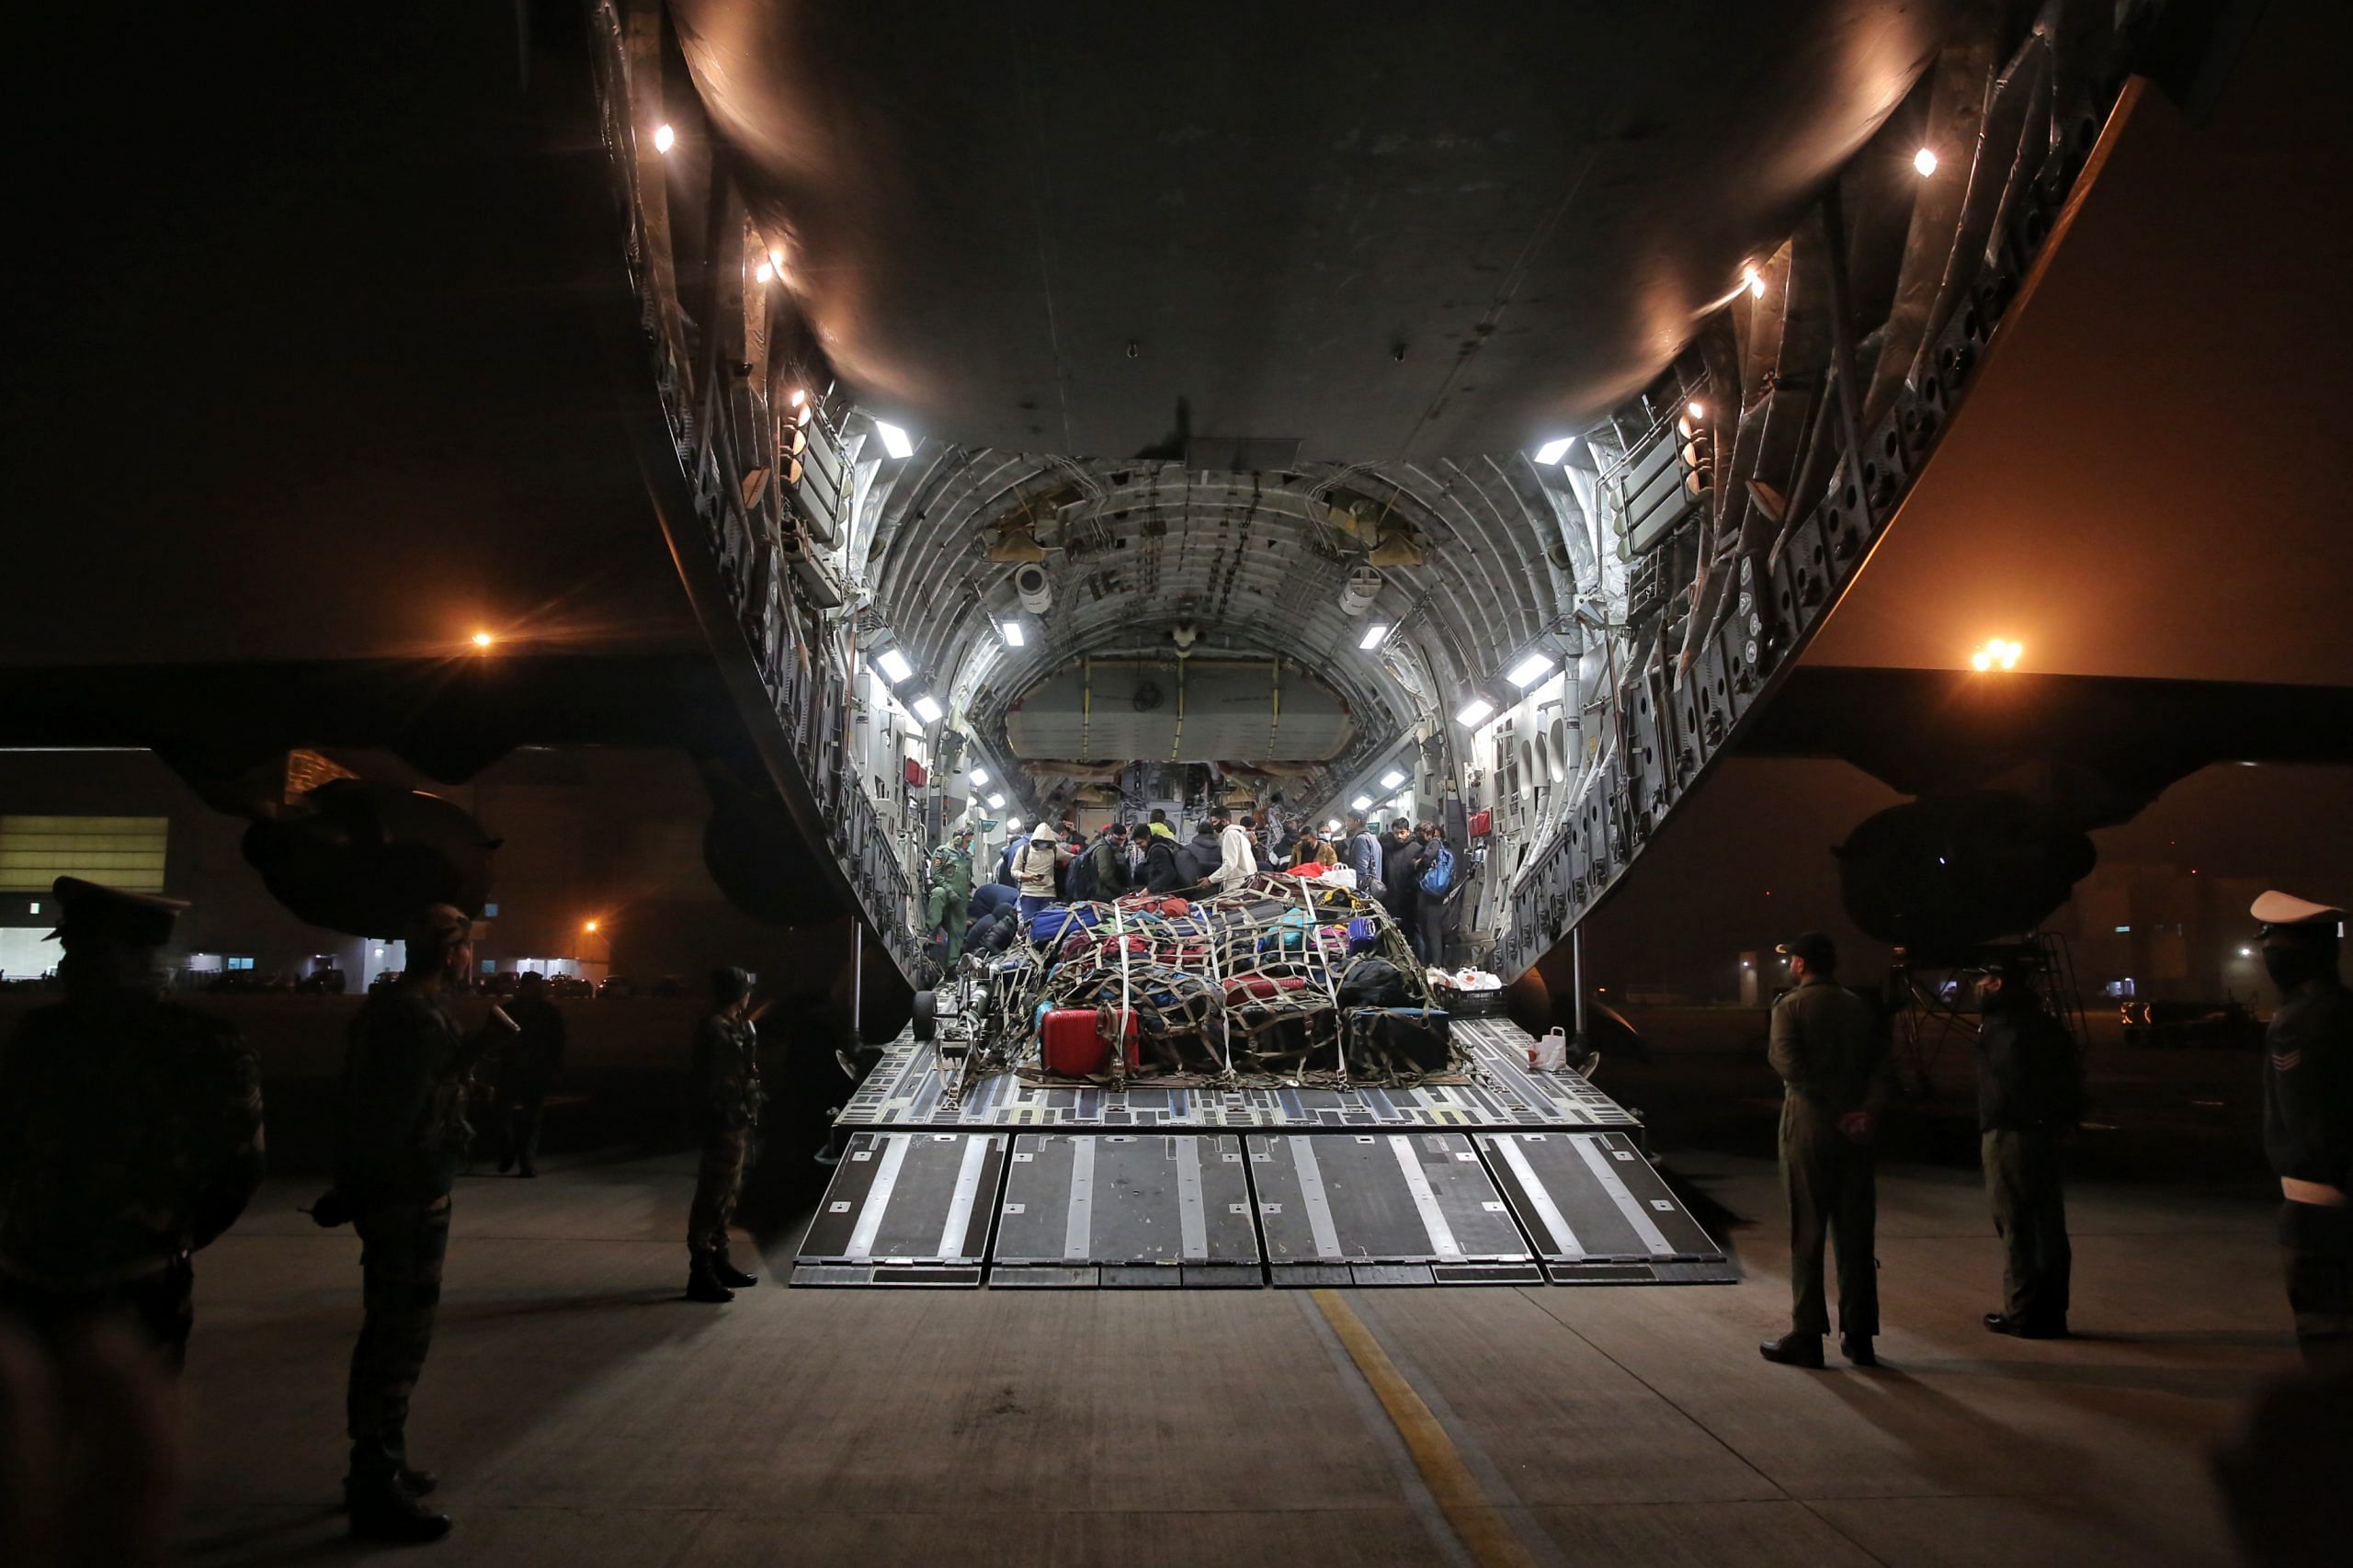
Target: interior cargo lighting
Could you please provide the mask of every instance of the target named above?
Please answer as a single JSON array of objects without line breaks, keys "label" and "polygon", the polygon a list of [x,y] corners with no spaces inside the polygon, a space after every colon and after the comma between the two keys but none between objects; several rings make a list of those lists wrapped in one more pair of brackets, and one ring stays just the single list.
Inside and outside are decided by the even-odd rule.
[{"label": "interior cargo lighting", "polygon": [[1006,797],[1000,792],[988,795],[986,802],[991,810],[1002,809],[1006,802]]},{"label": "interior cargo lighting", "polygon": [[1694,419],[1704,419],[1706,415],[1705,405],[1695,400],[1688,403],[1687,406],[1689,416]]},{"label": "interior cargo lighting", "polygon": [[877,665],[888,683],[894,687],[907,679],[913,674],[913,665],[898,648],[887,648],[875,658]]},{"label": "interior cargo lighting", "polygon": [[1766,291],[1766,284],[1761,275],[1755,267],[1751,266],[1745,269],[1744,283],[1753,297],[1761,299]]},{"label": "interior cargo lighting", "polygon": [[1325,825],[1325,831],[1327,835],[1336,835],[1342,830],[1343,823],[1338,819],[1330,819]]},{"label": "interior cargo lighting", "polygon": [[1406,776],[1401,770],[1392,769],[1383,775],[1380,781],[1381,787],[1386,790],[1394,790],[1404,783]]},{"label": "interior cargo lighting", "polygon": [[676,143],[676,132],[671,125],[665,122],[657,127],[654,132],[654,141],[657,153],[665,154],[671,151]]},{"label": "interior cargo lighting", "polygon": [[790,393],[788,401],[790,406],[801,409],[806,403],[807,395],[805,389],[794,388]]},{"label": "interior cargo lighting", "polygon": [[895,460],[904,459],[912,454],[914,445],[906,431],[893,424],[878,420],[875,424],[875,428],[888,456]]},{"label": "interior cargo lighting", "polygon": [[1022,824],[1022,820],[1018,815],[1006,817],[1004,825],[1008,832],[1019,829]]},{"label": "interior cargo lighting", "polygon": [[1386,639],[1390,630],[1389,624],[1382,622],[1374,622],[1368,628],[1359,643],[1360,651],[1371,651],[1380,647]]},{"label": "interior cargo lighting", "polygon": [[1506,678],[1516,687],[1524,691],[1532,687],[1544,679],[1556,667],[1557,662],[1550,653],[1540,652],[1530,653],[1506,673]]},{"label": "interior cargo lighting", "polygon": [[1026,639],[1023,629],[1017,621],[1008,620],[998,623],[1000,633],[1006,646],[1017,648],[1023,646]]},{"label": "interior cargo lighting", "polygon": [[976,767],[970,771],[970,780],[975,786],[984,786],[989,782],[990,775],[985,767]]},{"label": "interior cargo lighting", "polygon": [[1938,165],[1938,159],[1934,151],[1924,146],[1915,153],[1913,162],[1915,171],[1922,176],[1933,176]]},{"label": "interior cargo lighting", "polygon": [[755,280],[762,284],[769,283],[775,278],[775,269],[772,264],[763,260],[755,270]]},{"label": "interior cargo lighting", "polygon": [[1535,461],[1542,466],[1559,462],[1574,445],[1575,437],[1561,437],[1549,440],[1538,449],[1535,454]]},{"label": "interior cargo lighting", "polygon": [[1474,728],[1487,720],[1495,711],[1493,703],[1482,697],[1470,699],[1455,715],[1456,722],[1463,726]]},{"label": "interior cargo lighting", "polygon": [[938,722],[944,716],[944,710],[935,698],[926,693],[916,697],[912,706],[916,716],[926,724]]},{"label": "interior cargo lighting", "polygon": [[1372,799],[1369,796],[1360,795],[1351,801],[1351,808],[1355,811],[1361,813],[1370,810],[1373,804]]}]

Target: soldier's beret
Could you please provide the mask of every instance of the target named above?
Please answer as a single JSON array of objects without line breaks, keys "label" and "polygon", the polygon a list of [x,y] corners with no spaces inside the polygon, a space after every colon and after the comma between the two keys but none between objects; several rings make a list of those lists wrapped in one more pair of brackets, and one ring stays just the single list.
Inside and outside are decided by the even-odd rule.
[{"label": "soldier's beret", "polygon": [[74,877],[59,877],[51,889],[60,909],[52,938],[69,941],[81,936],[102,936],[136,946],[157,947],[170,940],[177,915],[188,907],[188,902],[114,889]]}]

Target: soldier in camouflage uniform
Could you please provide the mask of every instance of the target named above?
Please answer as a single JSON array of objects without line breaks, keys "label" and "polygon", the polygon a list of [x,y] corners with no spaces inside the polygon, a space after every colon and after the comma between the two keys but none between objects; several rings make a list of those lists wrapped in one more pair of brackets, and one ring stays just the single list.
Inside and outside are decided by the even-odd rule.
[{"label": "soldier in camouflage uniform", "polygon": [[949,843],[934,849],[928,864],[932,884],[926,908],[926,930],[933,937],[946,940],[945,967],[952,972],[959,961],[965,934],[973,881],[971,828],[958,828]]},{"label": "soldier in camouflage uniform", "polygon": [[350,1363],[347,1416],[352,1449],[346,1497],[354,1536],[397,1542],[428,1541],[448,1534],[451,1521],[418,1502],[437,1479],[408,1465],[404,1434],[411,1398],[430,1345],[449,1232],[452,1185],[471,1131],[464,1117],[469,1077],[503,1014],[472,1037],[462,1035],[446,1003],[464,984],[472,964],[472,921],[461,910],[437,903],[421,912],[407,937],[407,967],[396,985],[371,994],[350,1024],[336,1109],[336,1196],[362,1238],[364,1324]]},{"label": "soldier in camouflage uniform", "polygon": [[734,1290],[755,1286],[757,1277],[734,1267],[729,1255],[729,1226],[755,1152],[754,1142],[763,1101],[749,977],[739,968],[714,971],[710,981],[715,1011],[699,1024],[694,1040],[690,1076],[690,1111],[703,1147],[688,1222],[690,1266],[687,1294],[694,1301],[732,1301]]},{"label": "soldier in camouflage uniform", "polygon": [[75,878],[55,881],[65,1001],[28,1014],[0,1059],[0,1305],[52,1335],[90,1316],[128,1312],[176,1370],[183,1363],[192,1322],[192,1256],[239,1216],[264,1175],[263,1110],[256,1060],[227,1022],[163,1000],[155,958],[185,903],[110,890]]}]

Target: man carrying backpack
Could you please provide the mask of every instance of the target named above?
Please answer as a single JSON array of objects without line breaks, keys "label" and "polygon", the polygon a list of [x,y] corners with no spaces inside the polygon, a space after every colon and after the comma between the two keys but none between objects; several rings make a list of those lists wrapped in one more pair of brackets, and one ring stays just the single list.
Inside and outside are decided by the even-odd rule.
[{"label": "man carrying backpack", "polygon": [[1418,946],[1425,964],[1443,965],[1446,947],[1446,926],[1459,888],[1454,861],[1443,826],[1432,820],[1421,824],[1422,858],[1417,887],[1420,897],[1417,903]]},{"label": "man carrying backpack", "polygon": [[1123,824],[1114,823],[1106,827],[1090,848],[1086,858],[1091,874],[1092,890],[1088,896],[1103,902],[1114,901],[1128,892],[1131,885],[1126,828]]},{"label": "man carrying backpack", "polygon": [[1382,893],[1382,851],[1379,839],[1370,827],[1365,813],[1351,809],[1345,817],[1346,840],[1342,858],[1355,872],[1357,891],[1368,898],[1379,900]]}]

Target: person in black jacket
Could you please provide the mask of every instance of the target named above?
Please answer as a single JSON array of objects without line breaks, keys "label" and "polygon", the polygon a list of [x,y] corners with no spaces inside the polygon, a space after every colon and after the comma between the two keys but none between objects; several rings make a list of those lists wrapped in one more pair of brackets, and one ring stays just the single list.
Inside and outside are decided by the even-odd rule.
[{"label": "person in black jacket", "polygon": [[362,1239],[363,1324],[350,1364],[347,1415],[352,1449],[345,1493],[352,1535],[404,1544],[433,1540],[449,1533],[450,1521],[417,1501],[437,1483],[431,1473],[408,1466],[404,1435],[411,1397],[427,1354],[436,1318],[449,1232],[452,1187],[471,1131],[464,1115],[472,1072],[490,1049],[491,1030],[506,1017],[494,1008],[492,1023],[472,1036],[461,1034],[446,999],[465,986],[473,953],[472,919],[454,906],[435,903],[419,912],[407,937],[407,965],[398,983],[370,994],[348,1027],[343,1074],[336,1096],[335,1196]]},{"label": "person in black jacket", "polygon": [[1145,834],[1143,872],[1146,889],[1156,895],[1175,892],[1186,885],[1177,863],[1177,847],[1173,831],[1165,822],[1155,821],[1148,824]]},{"label": "person in black jacket", "polygon": [[1982,1021],[1976,1042],[1982,1162],[1995,1229],[2006,1244],[2005,1306],[1984,1316],[1988,1330],[2029,1338],[2063,1337],[2067,1334],[2071,1254],[2065,1221],[2061,1143],[2081,1115],[2081,1072],[2076,1046],[2063,1024],[2045,1011],[2022,965],[2011,959],[1986,969],[1976,986]]},{"label": "person in black jacket", "polygon": [[1418,880],[1423,865],[1424,846],[1408,820],[1400,816],[1392,822],[1390,835],[1382,841],[1384,900],[1392,918],[1404,932],[1417,957],[1425,957],[1418,918]]},{"label": "person in black jacket", "polygon": [[2281,998],[2267,1028],[2264,1078],[2264,1139],[2267,1154],[2280,1183],[2283,1200],[2279,1232],[2296,1338],[2313,1371],[2353,1369],[2353,994],[2338,977],[2340,934],[2346,911],[2269,891],[2254,903],[2251,913],[2261,925],[2263,961]]},{"label": "person in black jacket", "polygon": [[1216,826],[1205,819],[1197,825],[1194,836],[1176,851],[1176,865],[1181,878],[1179,887],[1188,888],[1208,882],[1222,868],[1223,859]]}]

